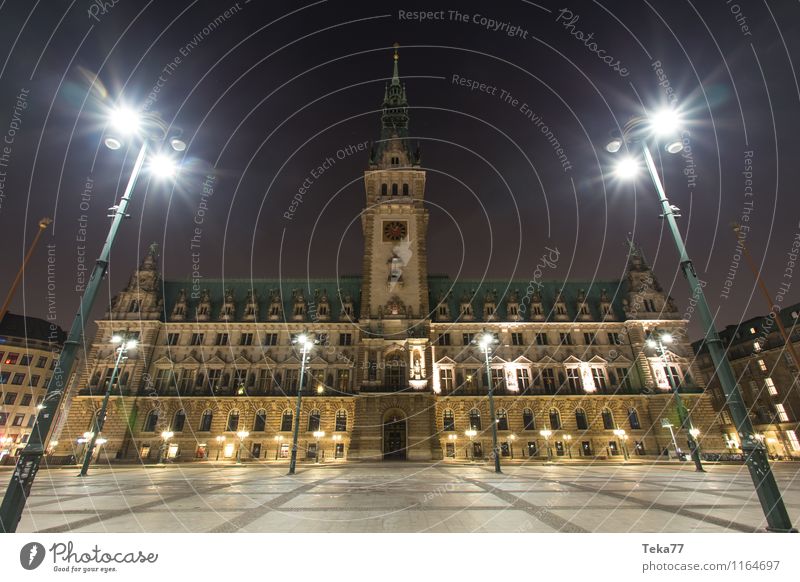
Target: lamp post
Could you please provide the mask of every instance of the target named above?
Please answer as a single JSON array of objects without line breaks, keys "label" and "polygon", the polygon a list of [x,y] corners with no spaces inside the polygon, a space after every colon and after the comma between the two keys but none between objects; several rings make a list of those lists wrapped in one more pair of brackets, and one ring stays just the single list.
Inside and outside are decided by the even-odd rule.
[{"label": "lamp post", "polygon": [[571,444],[572,436],[569,434],[564,434],[563,437],[564,439],[567,443],[568,456],[571,460],[572,459],[571,448]]},{"label": "lamp post", "polygon": [[500,456],[500,452],[498,447],[497,424],[493,397],[494,395],[493,383],[491,373],[490,354],[492,347],[498,343],[494,335],[484,330],[476,340],[474,340],[484,353],[488,387],[488,392],[490,415],[492,426],[492,436],[494,463],[494,467],[495,473],[501,473]]},{"label": "lamp post", "polygon": [[689,445],[691,455],[697,472],[705,472],[702,465],[699,447],[694,435],[693,434],[695,430],[689,413],[684,404],[680,394],[678,384],[672,373],[667,370],[669,363],[667,351],[664,344],[673,342],[672,334],[655,332],[650,334],[647,340],[647,345],[652,348],[656,349],[663,365],[667,379],[674,396],[681,428],[687,429],[688,424],[688,436],[687,440]]},{"label": "lamp post", "polygon": [[513,443],[516,439],[516,435],[512,433],[513,434],[509,434],[508,438],[509,442],[509,448],[510,458],[513,459]]},{"label": "lamp post", "polygon": [[681,452],[678,446],[673,428],[675,426],[667,419],[662,419],[661,424],[663,428],[668,428],[670,432],[672,441],[676,452],[676,457],[680,458]]},{"label": "lamp post", "polygon": [[168,442],[174,435],[173,431],[166,430],[161,433],[162,445],[159,447],[158,464],[163,464],[167,456],[167,450]]},{"label": "lamp post", "polygon": [[97,438],[103,429],[104,424],[111,392],[119,374],[120,364],[126,357],[127,351],[136,347],[137,343],[135,339],[127,339],[127,334],[112,336],[111,342],[118,345],[117,349],[117,355],[112,373],[109,379],[99,413],[94,418],[92,435],[87,444],[84,458],[81,470],[78,476],[84,477],[87,476]]},{"label": "lamp post", "polygon": [[553,434],[551,430],[547,429],[540,430],[540,435],[545,438],[548,460],[548,462],[552,462],[552,452],[550,447],[549,438]]},{"label": "lamp post", "polygon": [[624,460],[626,463],[629,459],[626,446],[625,445],[625,440],[627,439],[626,430],[618,428],[613,430],[613,432],[620,442],[623,453]]},{"label": "lamp post", "polygon": [[468,458],[474,463],[474,450],[473,439],[477,434],[477,430],[470,428],[465,431],[465,436],[469,437],[469,441]]},{"label": "lamp post", "polygon": [[307,361],[307,355],[314,343],[306,332],[297,336],[293,341],[294,344],[299,346],[301,351],[301,364],[299,382],[297,390],[296,409],[295,413],[291,453],[289,471],[290,475],[295,474],[299,433],[301,407],[302,391]]},{"label": "lamp post", "polygon": [[236,434],[239,440],[239,444],[237,448],[236,461],[237,465],[242,463],[242,457],[241,453],[243,445],[243,441],[250,435],[249,431],[243,430],[239,430]]},{"label": "lamp post", "polygon": [[334,434],[332,437],[334,448],[334,460],[338,459],[337,454],[337,448],[341,442],[343,438],[344,437],[340,434]]},{"label": "lamp post", "polygon": [[279,458],[279,455],[281,447],[281,444],[284,438],[282,435],[276,435],[275,434],[274,439],[276,442],[276,454],[275,458],[276,462]]},{"label": "lamp post", "polygon": [[[38,414],[29,439],[19,458],[0,507],[0,532],[9,533],[16,530],[40,464],[53,423],[66,391],[78,351],[83,344],[83,331],[108,268],[111,249],[122,221],[127,215],[127,208],[151,144],[164,142],[169,137],[169,145],[176,151],[184,151],[187,145],[176,136],[170,137],[170,127],[156,114],[138,114],[120,108],[112,113],[111,120],[118,131],[141,138],[141,145],[132,171],[120,202],[109,209],[112,220],[108,234],[85,288],[78,310],[58,359],[43,402],[44,407]],[[168,157],[161,154],[152,160],[151,169],[165,175],[174,175],[175,165],[170,166]],[[108,135],[104,143],[111,149],[118,149],[124,144],[119,137]]]},{"label": "lamp post", "polygon": [[[671,204],[666,194],[648,145],[648,140],[660,136],[672,136],[666,144],[666,150],[673,155],[683,150],[682,140],[676,139],[680,123],[678,115],[672,109],[657,113],[651,118],[639,116],[628,122],[620,133],[606,147],[607,151],[614,153],[620,150],[624,144],[636,145],[640,147],[651,179],[656,190],[663,213],[680,257],[680,267],[689,284],[696,302],[701,324],[706,331],[705,344],[713,361],[718,378],[737,431],[741,436],[747,466],[768,524],[768,531],[783,532],[797,531],[792,528],[791,521],[769,463],[763,444],[754,438],[754,430],[723,345],[715,327],[714,318],[703,293],[702,287],[679,231],[676,220],[679,209]],[[632,177],[636,173],[637,163],[629,158],[622,161],[620,176]]]},{"label": "lamp post", "polygon": [[321,430],[317,430],[312,433],[316,441],[315,454],[315,463],[320,463],[320,443],[321,439],[325,436],[325,432]]},{"label": "lamp post", "polygon": [[217,444],[217,448],[216,457],[215,461],[219,461],[220,455],[220,453],[225,442],[226,438],[224,435],[218,435],[215,439]]},{"label": "lamp post", "polygon": [[448,439],[452,444],[453,449],[454,453],[453,454],[453,458],[455,458],[457,449],[457,435],[452,433],[448,435]]}]

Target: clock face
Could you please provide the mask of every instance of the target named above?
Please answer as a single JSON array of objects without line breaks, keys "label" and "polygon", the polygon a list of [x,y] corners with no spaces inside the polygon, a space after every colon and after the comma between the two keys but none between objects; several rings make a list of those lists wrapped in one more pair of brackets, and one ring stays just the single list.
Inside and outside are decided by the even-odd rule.
[{"label": "clock face", "polygon": [[407,234],[407,223],[404,221],[388,221],[383,223],[383,241],[399,241],[405,238]]}]

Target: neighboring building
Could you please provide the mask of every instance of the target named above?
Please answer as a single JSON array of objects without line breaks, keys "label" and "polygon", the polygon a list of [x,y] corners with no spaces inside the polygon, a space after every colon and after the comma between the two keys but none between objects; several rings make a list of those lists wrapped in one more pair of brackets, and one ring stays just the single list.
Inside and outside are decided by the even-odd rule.
[{"label": "neighboring building", "polygon": [[[756,433],[761,434],[769,455],[800,459],[800,391],[798,387],[798,368],[778,328],[773,314],[750,319],[739,324],[727,326],[720,334],[744,400]],[[703,340],[693,343],[703,377],[711,379],[708,392],[712,395],[715,407],[720,413],[721,423],[729,448],[739,450],[741,442],[725,404],[725,400],[718,379],[714,374],[714,366]],[[800,303],[781,310],[780,317],[796,351],[800,352]]]},{"label": "neighboring building", "polygon": [[[161,281],[153,246],[125,289],[114,298],[87,356],[86,373],[79,380],[58,454],[81,454],[76,440],[90,428],[114,367],[113,333],[135,333],[140,342],[123,367],[109,408],[104,456],[121,459],[157,458],[162,430],[172,430],[167,455],[185,460],[234,456],[240,444],[248,459],[288,458],[293,422],[300,421],[300,458],[315,458],[319,446],[326,459],[461,459],[491,455],[491,435],[483,354],[470,342],[485,328],[500,340],[490,362],[503,456],[546,458],[549,444],[554,456],[621,457],[623,445],[613,430],[626,429],[630,454],[659,455],[672,441],[660,422],[665,417],[678,424],[667,375],[677,381],[707,450],[724,450],[724,444],[686,338],[686,322],[662,289],[639,251],[632,246],[627,276],[623,280],[533,284],[526,281],[468,281],[427,274],[428,211],[424,201],[426,173],[420,165],[420,152],[409,141],[406,92],[398,77],[396,55],[394,74],[385,91],[380,138],[372,148],[364,178],[367,202],[361,216],[364,241],[363,276],[305,280],[245,280]],[[304,330],[314,333],[321,343],[311,354],[301,417],[293,419],[300,364],[291,339]],[[645,343],[646,332],[657,328],[675,335],[667,366]],[[237,434],[241,429],[250,432],[239,444]],[[547,442],[539,431],[553,430]]]},{"label": "neighboring building", "polygon": [[0,324],[0,460],[8,456],[15,456],[28,440],[38,412],[38,407],[42,402],[65,337],[64,332],[57,326],[41,319],[7,313]]}]

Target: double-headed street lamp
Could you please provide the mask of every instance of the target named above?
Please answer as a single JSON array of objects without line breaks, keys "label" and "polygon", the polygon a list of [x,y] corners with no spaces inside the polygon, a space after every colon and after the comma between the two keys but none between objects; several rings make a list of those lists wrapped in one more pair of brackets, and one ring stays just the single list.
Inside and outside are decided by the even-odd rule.
[{"label": "double-headed street lamp", "polygon": [[697,472],[705,472],[701,461],[700,449],[696,437],[700,433],[693,425],[689,411],[686,409],[679,391],[679,386],[677,380],[669,368],[669,363],[667,351],[664,344],[672,343],[673,339],[672,335],[668,333],[660,333],[656,331],[650,334],[647,340],[647,345],[652,348],[656,349],[663,365],[667,379],[674,396],[680,424],[679,426],[688,432],[687,440],[689,445],[691,455]]},{"label": "double-headed street lamp", "polygon": [[[676,213],[679,209],[671,204],[667,197],[648,145],[649,140],[665,139],[665,150],[672,154],[677,154],[684,148],[678,134],[682,120],[675,111],[669,109],[657,113],[651,117],[639,116],[631,119],[606,147],[607,151],[614,153],[626,146],[634,146],[640,148],[651,179],[658,195],[662,210],[680,257],[680,267],[689,284],[696,302],[701,323],[706,331],[705,342],[738,433],[741,437],[747,465],[768,524],[768,530],[779,532],[794,531],[787,511],[767,458],[763,444],[756,439],[754,430],[723,345],[715,327],[714,320],[692,262],[688,255],[676,221]],[[623,158],[618,167],[617,176],[631,178],[637,173],[639,165],[633,158]]]},{"label": "double-headed street lamp", "polygon": [[623,452],[624,461],[628,462],[629,458],[625,442],[628,438],[625,429],[618,428],[613,430],[613,432],[620,442],[621,447]]},{"label": "double-headed street lamp", "polygon": [[126,334],[112,336],[111,342],[116,345],[117,355],[113,369],[107,385],[101,407],[94,419],[92,434],[86,447],[85,454],[81,470],[78,476],[87,476],[97,439],[103,428],[107,411],[108,404],[112,389],[117,379],[121,363],[126,357],[127,351],[136,347],[138,343],[136,339],[128,339]]},{"label": "double-headed street lamp", "polygon": [[250,435],[249,431],[245,430],[241,430],[236,433],[236,435],[239,439],[239,443],[237,448],[236,461],[237,465],[242,463],[242,457],[241,452],[243,447],[243,443],[245,439]]},{"label": "double-headed street lamp", "polygon": [[474,460],[474,445],[473,441],[474,437],[479,433],[474,428],[470,427],[469,429],[465,430],[465,434],[469,439],[469,445],[468,456],[472,462]]},{"label": "double-headed street lamp", "polygon": [[162,443],[159,449],[158,459],[157,464],[163,464],[168,457],[168,446],[169,440],[174,437],[174,432],[170,430],[164,430],[161,434]]},{"label": "double-headed street lamp", "polygon": [[[186,149],[186,145],[158,115],[147,113],[139,114],[124,107],[112,111],[109,119],[114,133],[107,134],[104,144],[111,149],[121,149],[125,137],[138,138],[141,142],[134,166],[123,195],[118,204],[110,208],[111,225],[100,254],[96,261],[80,302],[79,308],[61,351],[43,402],[44,407],[40,410],[28,441],[19,458],[0,507],[0,532],[15,532],[43,456],[54,419],[66,392],[78,351],[83,344],[82,335],[85,328],[85,319],[91,312],[97,295],[108,268],[111,250],[122,220],[128,216],[127,210],[135,185],[147,158],[149,148],[167,142],[172,149],[179,152]],[[160,176],[174,176],[178,167],[166,153],[157,152],[149,161],[148,170]]]},{"label": "double-headed street lamp", "polygon": [[489,410],[492,427],[492,434],[493,452],[495,473],[501,473],[500,457],[500,453],[498,445],[497,426],[497,419],[495,414],[494,399],[493,400],[494,392],[491,372],[490,355],[492,349],[498,342],[497,338],[491,333],[484,330],[474,341],[480,348],[484,354],[488,387]]},{"label": "double-headed street lamp", "polygon": [[325,435],[325,431],[319,430],[313,432],[313,435],[316,441],[315,452],[315,463],[320,463],[320,447],[321,441]]},{"label": "double-headed street lamp", "polygon": [[295,474],[299,433],[302,392],[306,366],[309,352],[316,342],[305,332],[298,335],[293,341],[294,345],[300,348],[301,360],[301,364],[299,382],[297,389],[296,409],[295,413],[291,453],[289,471],[290,475]]},{"label": "double-headed street lamp", "polygon": [[547,429],[540,430],[540,434],[545,440],[548,458],[548,462],[552,462],[552,453],[549,440],[553,433],[551,430]]}]

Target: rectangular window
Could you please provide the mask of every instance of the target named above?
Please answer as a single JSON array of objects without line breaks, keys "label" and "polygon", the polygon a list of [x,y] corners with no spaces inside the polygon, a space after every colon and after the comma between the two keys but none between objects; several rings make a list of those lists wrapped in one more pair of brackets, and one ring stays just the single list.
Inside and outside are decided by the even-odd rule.
[{"label": "rectangular window", "polygon": [[208,383],[209,387],[213,390],[218,386],[221,378],[222,373],[222,369],[209,369],[208,372]]},{"label": "rectangular window", "polygon": [[440,334],[437,338],[437,345],[442,346],[447,346],[451,345],[450,337],[450,333],[442,333],[444,334]]},{"label": "rectangular window", "polygon": [[240,341],[240,345],[245,346],[251,346],[253,343],[253,333],[242,333],[241,336]]},{"label": "rectangular window", "polygon": [[585,331],[583,335],[584,337],[584,343],[587,345],[595,345],[595,335],[591,333],[586,332]]},{"label": "rectangular window", "polygon": [[757,362],[760,371],[765,372],[769,369],[768,368],[764,360],[760,358]]},{"label": "rectangular window", "polygon": [[32,395],[30,394],[23,394],[23,396],[20,405],[23,406],[29,406],[32,400]]},{"label": "rectangular window", "polygon": [[41,375],[31,375],[29,382],[30,387],[37,387],[39,382],[40,376]]},{"label": "rectangular window", "polygon": [[449,458],[455,458],[456,455],[455,450],[455,444],[450,442],[449,442],[447,443],[446,444],[446,457]]},{"label": "rectangular window", "polygon": [[789,422],[789,417],[785,410],[784,404],[776,403],[775,408],[779,422]]},{"label": "rectangular window", "polygon": [[544,388],[546,392],[551,393],[555,393],[556,389],[556,383],[554,370],[551,368],[546,368],[542,370],[541,375]]},{"label": "rectangular window", "polygon": [[446,391],[451,391],[454,386],[453,373],[453,369],[449,368],[443,368],[439,370],[440,374],[440,386],[441,390]]},{"label": "rectangular window", "polygon": [[608,332],[607,335],[609,344],[614,345],[621,345],[622,343],[620,335],[617,333],[612,332]]},{"label": "rectangular window", "polygon": [[492,368],[492,383],[494,391],[506,388],[505,387],[505,376],[503,368]]},{"label": "rectangular window", "polygon": [[337,390],[342,391],[349,391],[350,387],[350,369],[337,369],[336,386]]},{"label": "rectangular window", "polygon": [[220,346],[224,346],[229,345],[229,338],[227,333],[217,333],[215,344],[215,345]]},{"label": "rectangular window", "polygon": [[773,396],[777,396],[778,392],[774,382],[771,377],[767,377],[764,381],[769,394]]},{"label": "rectangular window", "polygon": [[471,345],[474,339],[474,333],[462,333],[462,344],[465,345]]},{"label": "rectangular window", "polygon": [[571,367],[566,369],[568,385],[572,393],[576,393],[583,389],[580,372],[578,368]]},{"label": "rectangular window", "polygon": [[523,333],[515,332],[511,334],[512,344],[512,345],[519,346],[524,345],[523,337]]},{"label": "rectangular window", "polygon": [[192,346],[199,346],[203,345],[204,341],[204,334],[202,333],[193,333],[191,338],[191,342],[190,342]]},{"label": "rectangular window", "polygon": [[23,355],[20,361],[20,365],[23,366],[28,366],[30,365],[32,360],[32,356],[26,354],[24,355]]},{"label": "rectangular window", "polygon": [[15,365],[17,362],[19,355],[20,354],[14,353],[9,353],[5,361],[5,364],[10,365]]},{"label": "rectangular window", "polygon": [[40,356],[37,361],[36,367],[40,368],[44,368],[46,365],[47,361],[47,357],[45,356]]},{"label": "rectangular window", "polygon": [[25,375],[24,373],[15,373],[12,380],[12,384],[17,385],[21,385],[24,383]]},{"label": "rectangular window", "polygon": [[630,375],[629,369],[623,368],[616,368],[616,373],[618,378],[619,386],[623,388],[629,389],[631,388]]},{"label": "rectangular window", "polygon": [[268,333],[264,335],[264,340],[263,344],[266,346],[271,346],[278,345],[278,333]]},{"label": "rectangular window", "polygon": [[7,392],[4,397],[4,404],[7,405],[13,405],[15,402],[17,397],[17,393],[13,392]]},{"label": "rectangular window", "polygon": [[167,345],[172,346],[178,345],[179,341],[180,335],[179,333],[168,333],[167,336]]},{"label": "rectangular window", "polygon": [[24,421],[24,414],[16,414],[13,421],[12,426],[16,427],[20,427],[23,425]]},{"label": "rectangular window", "polygon": [[27,428],[31,428],[34,426],[36,419],[36,415],[31,414],[28,419]]},{"label": "rectangular window", "polygon": [[591,367],[594,383],[596,388],[605,391],[607,388],[607,384],[605,372],[603,368],[597,367]]},{"label": "rectangular window", "polygon": [[539,345],[548,345],[548,338],[546,333],[542,332],[536,334],[536,344]]},{"label": "rectangular window", "polygon": [[352,345],[352,334],[350,333],[340,333],[339,336],[339,344],[342,345]]},{"label": "rectangular window", "polygon": [[8,414],[7,412],[0,412],[0,426],[4,426],[7,424]]},{"label": "rectangular window", "polygon": [[295,369],[287,369],[285,372],[284,386],[284,390],[288,392],[293,392],[297,390],[299,370]]},{"label": "rectangular window", "polygon": [[792,430],[788,430],[784,432],[793,451],[800,451],[800,440],[798,440],[797,434]]},{"label": "rectangular window", "polygon": [[573,345],[573,342],[572,337],[570,332],[561,332],[559,333],[560,339],[560,343],[563,345]]},{"label": "rectangular window", "polygon": [[265,368],[259,370],[258,375],[258,390],[262,392],[268,391],[272,387],[273,381],[273,377],[272,370]]},{"label": "rectangular window", "polygon": [[4,371],[0,373],[0,384],[7,384],[10,378],[10,372]]},{"label": "rectangular window", "polygon": [[517,385],[520,390],[527,390],[530,386],[530,374],[528,368],[517,368]]}]

